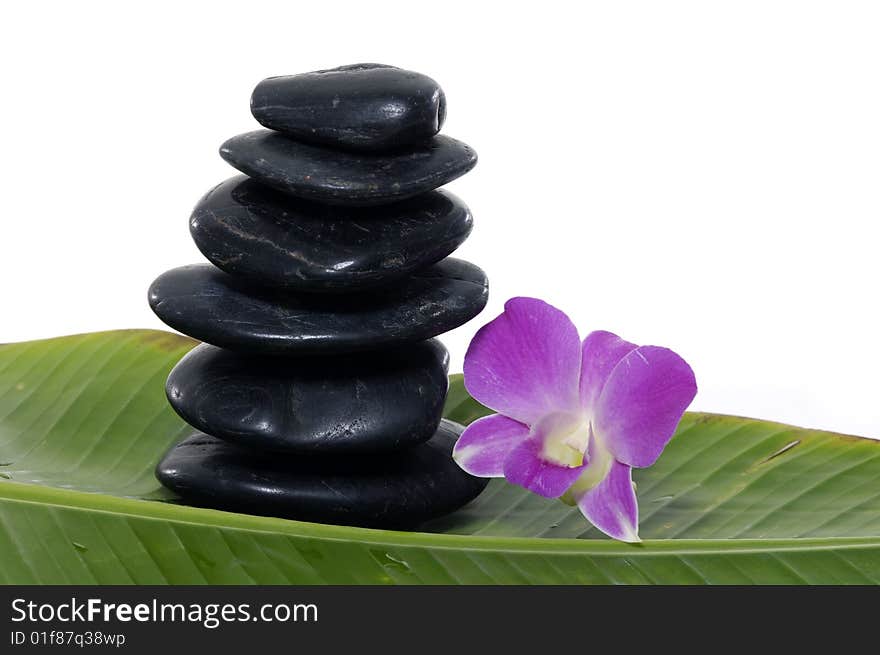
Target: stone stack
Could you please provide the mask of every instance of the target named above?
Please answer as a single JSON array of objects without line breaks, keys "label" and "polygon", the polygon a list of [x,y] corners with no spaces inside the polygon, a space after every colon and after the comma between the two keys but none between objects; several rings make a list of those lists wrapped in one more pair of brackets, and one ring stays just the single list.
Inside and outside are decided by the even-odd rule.
[{"label": "stone stack", "polygon": [[151,307],[166,324],[203,342],[181,360],[168,377],[166,392],[173,409],[197,431],[168,452],[157,468],[157,478],[187,503],[235,511],[323,522],[380,527],[409,527],[459,508],[481,492],[486,482],[463,473],[451,459],[452,447],[462,428],[441,418],[447,387],[448,352],[435,337],[470,320],[484,308],[489,287],[484,273],[471,263],[447,257],[469,236],[473,218],[463,201],[438,187],[471,170],[477,155],[466,144],[438,134],[445,116],[445,97],[437,83],[424,75],[378,64],[359,64],[326,71],[266,79],[252,92],[251,113],[266,129],[235,136],[223,144],[219,154],[242,173],[210,190],[198,203],[189,222],[193,239],[210,263],[172,269],[155,280],[148,293]]}]

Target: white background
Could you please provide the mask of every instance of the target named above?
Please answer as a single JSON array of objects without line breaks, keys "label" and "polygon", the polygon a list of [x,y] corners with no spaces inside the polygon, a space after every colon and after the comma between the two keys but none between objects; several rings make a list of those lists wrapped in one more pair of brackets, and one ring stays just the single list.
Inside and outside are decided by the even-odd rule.
[{"label": "white background", "polygon": [[868,2],[614,2],[596,3],[318,2],[102,3],[84,1],[4,3],[0,9],[0,109],[3,231],[0,261],[0,342],[122,327],[163,327],[146,305],[146,288],[158,273],[202,258],[188,236],[187,219],[194,202],[210,187],[234,173],[215,153],[225,138],[257,127],[248,110],[249,92],[260,78],[364,61],[391,63],[432,75],[446,90],[449,113],[444,132],[471,143],[481,155],[477,169],[449,187],[467,201],[476,216],[476,231],[458,253],[485,268],[492,282],[490,306],[480,318],[445,337],[458,371],[468,340],[512,295],[538,295],[568,312],[583,332],[607,328],[634,342],[672,346],[693,365],[700,387],[695,409],[747,415],[880,437],[880,331],[877,221],[880,210],[880,4]]}]

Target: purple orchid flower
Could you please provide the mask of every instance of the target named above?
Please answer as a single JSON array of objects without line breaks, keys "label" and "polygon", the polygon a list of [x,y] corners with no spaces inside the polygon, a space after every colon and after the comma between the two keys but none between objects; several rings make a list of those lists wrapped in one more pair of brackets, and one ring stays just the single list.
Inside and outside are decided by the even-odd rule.
[{"label": "purple orchid flower", "polygon": [[638,542],[638,508],[631,473],[633,467],[648,467],[657,460],[698,389],[691,367],[672,350],[654,346],[636,346],[605,330],[592,332],[581,342],[576,328],[565,313],[540,300],[521,297],[508,300],[503,313],[478,331],[465,355],[464,383],[471,396],[498,413],[473,422],[461,436],[452,455],[463,470],[480,477],[503,477],[542,496],[577,504],[584,516],[602,532],[621,541]]}]

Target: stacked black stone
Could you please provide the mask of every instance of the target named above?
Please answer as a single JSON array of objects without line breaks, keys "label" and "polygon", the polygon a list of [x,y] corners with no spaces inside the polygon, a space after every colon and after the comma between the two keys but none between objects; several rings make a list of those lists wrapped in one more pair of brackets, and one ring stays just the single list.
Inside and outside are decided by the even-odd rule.
[{"label": "stacked black stone", "polygon": [[448,352],[434,337],[465,323],[484,309],[489,287],[484,273],[471,263],[447,257],[470,235],[473,217],[461,199],[436,188],[471,170],[477,154],[465,144],[438,134],[445,116],[445,96],[429,77],[390,66],[360,64],[331,70],[266,79],[252,92],[251,112],[266,129],[236,136],[221,145],[221,157],[245,174],[223,182],[200,199],[190,219],[190,232],[210,263],[176,268],[158,277],[149,289],[149,305],[166,324],[202,342],[172,370],[165,388],[172,407],[196,432],[170,450],[157,467],[157,478],[188,503],[222,509],[314,521],[378,527],[409,527],[459,508],[482,492],[486,482],[462,472],[450,457],[462,426],[440,419],[447,390]]}]

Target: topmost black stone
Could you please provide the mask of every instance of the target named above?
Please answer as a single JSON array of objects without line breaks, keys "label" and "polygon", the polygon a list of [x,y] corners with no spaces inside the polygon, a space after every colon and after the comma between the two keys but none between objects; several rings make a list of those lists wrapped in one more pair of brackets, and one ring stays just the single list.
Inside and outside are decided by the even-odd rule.
[{"label": "topmost black stone", "polygon": [[255,118],[265,127],[285,133],[297,139],[334,147],[373,151],[390,150],[426,141],[439,132],[445,118],[445,96],[438,84],[425,75],[386,65],[365,63],[289,76],[267,78],[257,85],[251,96],[251,110]]}]

